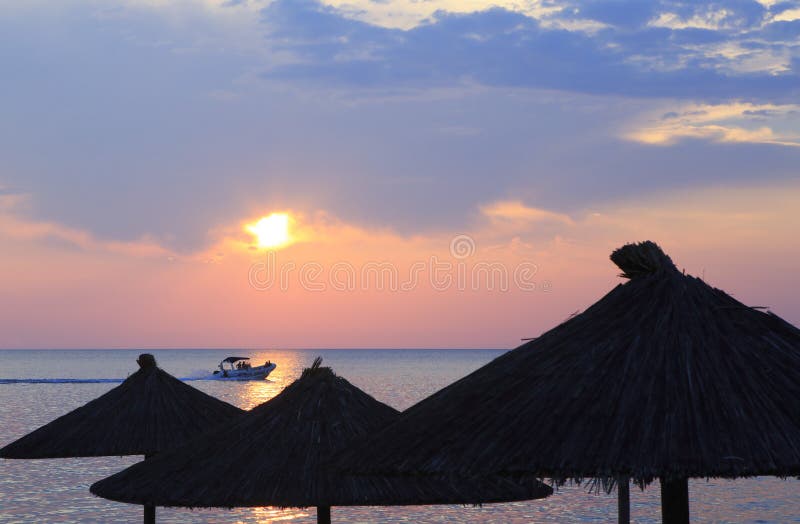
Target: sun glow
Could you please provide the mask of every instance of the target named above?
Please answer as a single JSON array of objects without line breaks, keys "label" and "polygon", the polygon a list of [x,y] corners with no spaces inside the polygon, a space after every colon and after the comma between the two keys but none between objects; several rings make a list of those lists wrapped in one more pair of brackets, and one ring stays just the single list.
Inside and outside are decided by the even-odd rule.
[{"label": "sun glow", "polygon": [[291,239],[289,232],[289,215],[285,213],[273,213],[253,223],[245,226],[246,230],[256,236],[258,246],[262,248],[275,248],[289,243]]}]

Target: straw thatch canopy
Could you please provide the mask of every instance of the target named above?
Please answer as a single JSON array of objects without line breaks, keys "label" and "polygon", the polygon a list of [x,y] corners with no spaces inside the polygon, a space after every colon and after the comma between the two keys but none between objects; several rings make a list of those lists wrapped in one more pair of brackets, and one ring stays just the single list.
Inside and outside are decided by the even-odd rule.
[{"label": "straw thatch canopy", "polygon": [[347,444],[358,438],[375,432],[396,420],[399,412],[373,398],[327,368],[319,366],[319,360],[273,399],[253,409],[249,414],[226,427],[193,440],[186,445],[129,468],[96,483],[89,488],[94,494],[117,501],[164,506],[207,507],[275,506],[288,507],[359,505],[392,505],[446,503],[474,503],[533,499],[549,495],[553,491],[530,476],[523,480],[499,479],[415,479],[375,477],[345,477],[327,468],[327,463]]},{"label": "straw thatch canopy", "polygon": [[800,330],[777,316],[746,305],[701,280],[678,271],[668,256],[653,242],[621,247],[610,256],[628,279],[582,313],[499,358],[405,411],[399,420],[342,457],[341,466],[363,472],[420,474],[443,473],[485,474],[503,472],[531,473],[561,480],[628,476],[643,485],[660,476],[665,481],[690,477],[789,476],[800,474]]},{"label": "straw thatch canopy", "polygon": [[21,459],[137,455],[150,455],[177,445],[222,422],[228,421],[243,414],[242,410],[195,389],[158,368],[152,354],[143,354],[138,358],[139,369],[114,389],[0,449],[0,457]]}]

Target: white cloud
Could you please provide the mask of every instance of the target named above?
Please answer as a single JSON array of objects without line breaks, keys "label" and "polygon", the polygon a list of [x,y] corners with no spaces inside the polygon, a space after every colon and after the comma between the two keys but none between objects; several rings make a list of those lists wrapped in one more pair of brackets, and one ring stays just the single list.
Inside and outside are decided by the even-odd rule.
[{"label": "white cloud", "polygon": [[609,25],[592,19],[576,18],[571,18],[556,16],[540,19],[541,26],[550,29],[558,29],[575,32],[582,32],[591,34],[610,27]]},{"label": "white cloud", "polygon": [[663,12],[648,22],[648,26],[653,27],[662,27],[672,29],[705,29],[715,31],[732,27],[730,18],[733,13],[725,9],[718,10],[711,10],[701,13],[697,12],[689,17],[683,17],[678,14],[670,12]]},{"label": "white cloud", "polygon": [[712,59],[711,63],[714,68],[725,71],[737,73],[757,73],[761,72],[773,75],[777,75],[791,71],[792,54],[788,48],[773,49],[765,46],[745,46],[743,42],[723,42],[725,43],[692,47],[697,53]]},{"label": "white cloud", "polygon": [[609,26],[599,21],[577,17],[577,10],[567,9],[567,2],[540,0],[530,0],[522,2],[515,0],[395,0],[387,2],[348,0],[322,0],[324,4],[334,7],[347,17],[387,28],[408,30],[431,21],[438,12],[461,14],[474,13],[494,8],[500,8],[519,13],[539,21],[542,26],[549,29],[559,29],[576,32],[592,33]]},{"label": "white cloud", "polygon": [[739,142],[771,144],[796,147],[800,145],[800,105],[751,104],[747,103],[713,104],[686,104],[668,111],[655,111],[633,124],[629,130],[624,133],[624,138],[643,143],[657,145],[671,145],[683,139],[698,139],[734,143]]},{"label": "white cloud", "polygon": [[773,22],[784,21],[792,21],[800,19],[800,7],[795,9],[788,9],[779,13],[773,17],[769,20]]}]

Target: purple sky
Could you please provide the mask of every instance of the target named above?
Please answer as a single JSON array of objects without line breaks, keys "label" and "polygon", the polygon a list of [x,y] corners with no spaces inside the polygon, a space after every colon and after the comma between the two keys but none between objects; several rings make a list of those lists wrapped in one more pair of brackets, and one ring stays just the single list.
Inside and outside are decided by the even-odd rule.
[{"label": "purple sky", "polygon": [[[766,301],[790,321],[800,321],[800,305],[786,291],[799,283],[792,257],[798,256],[796,203],[800,193],[800,2],[543,1],[539,2],[430,1],[162,1],[11,0],[0,7],[0,241],[5,320],[0,320],[0,347],[171,345],[385,345],[386,319],[363,331],[342,317],[311,337],[293,305],[284,330],[262,332],[258,313],[294,299],[233,291],[226,303],[243,321],[229,333],[230,317],[221,315],[218,326],[200,313],[185,319],[177,305],[154,317],[125,309],[168,300],[194,302],[227,293],[244,282],[255,251],[241,248],[243,224],[275,211],[288,211],[306,236],[291,253],[300,261],[317,255],[329,262],[426,258],[461,232],[479,240],[479,254],[510,264],[523,256],[550,270],[555,283],[552,302],[478,294],[462,313],[433,324],[424,310],[439,301],[428,295],[327,297],[319,307],[360,316],[375,308],[412,326],[397,345],[470,345],[477,335],[459,336],[459,326],[481,320],[481,299],[506,312],[522,307],[541,308],[542,316],[499,319],[479,331],[479,345],[505,346],[588,304],[615,283],[607,252],[625,242],[653,237],[719,279],[715,284]],[[196,265],[229,261],[224,272],[208,276]],[[596,283],[571,290],[564,281]],[[296,304],[319,303],[319,297],[304,296]],[[114,307],[98,307],[98,302],[120,299]]]}]

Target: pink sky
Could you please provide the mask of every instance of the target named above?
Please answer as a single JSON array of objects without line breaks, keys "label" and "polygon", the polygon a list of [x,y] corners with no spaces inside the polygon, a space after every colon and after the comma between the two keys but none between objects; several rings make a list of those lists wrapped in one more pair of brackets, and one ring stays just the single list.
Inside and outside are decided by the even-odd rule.
[{"label": "pink sky", "polygon": [[[239,223],[223,224],[209,232],[209,248],[190,253],[173,252],[150,239],[125,243],[100,241],[87,232],[24,218],[25,198],[5,196],[0,214],[0,239],[4,248],[0,269],[3,300],[0,304],[0,344],[7,348],[206,347],[422,347],[509,348],[556,325],[573,312],[584,309],[621,281],[608,257],[611,250],[627,242],[651,239],[661,244],[677,265],[752,305],[765,305],[791,322],[800,321],[795,292],[800,281],[796,269],[800,248],[790,240],[799,226],[794,204],[800,200],[800,186],[791,184],[770,188],[711,188],[690,194],[672,194],[648,201],[621,202],[570,216],[527,206],[517,201],[488,202],[477,210],[473,221],[456,230],[410,235],[342,221],[322,211],[302,212],[289,209],[264,209],[264,216],[275,210],[291,214],[293,243],[273,251],[276,282],[265,291],[268,254],[243,227],[260,216],[244,216]],[[496,271],[491,290],[487,274],[474,268],[491,263]],[[431,283],[431,261],[441,264],[438,281]],[[377,289],[377,274],[363,268],[382,268],[383,289]],[[280,269],[293,267],[284,285],[277,281]],[[418,263],[417,282],[412,286],[411,268]],[[523,267],[528,272],[514,280],[514,270]],[[315,264],[320,273],[308,278]],[[503,291],[502,272],[509,278]],[[346,274],[356,279],[346,286]],[[389,277],[396,270],[396,283]]]}]

